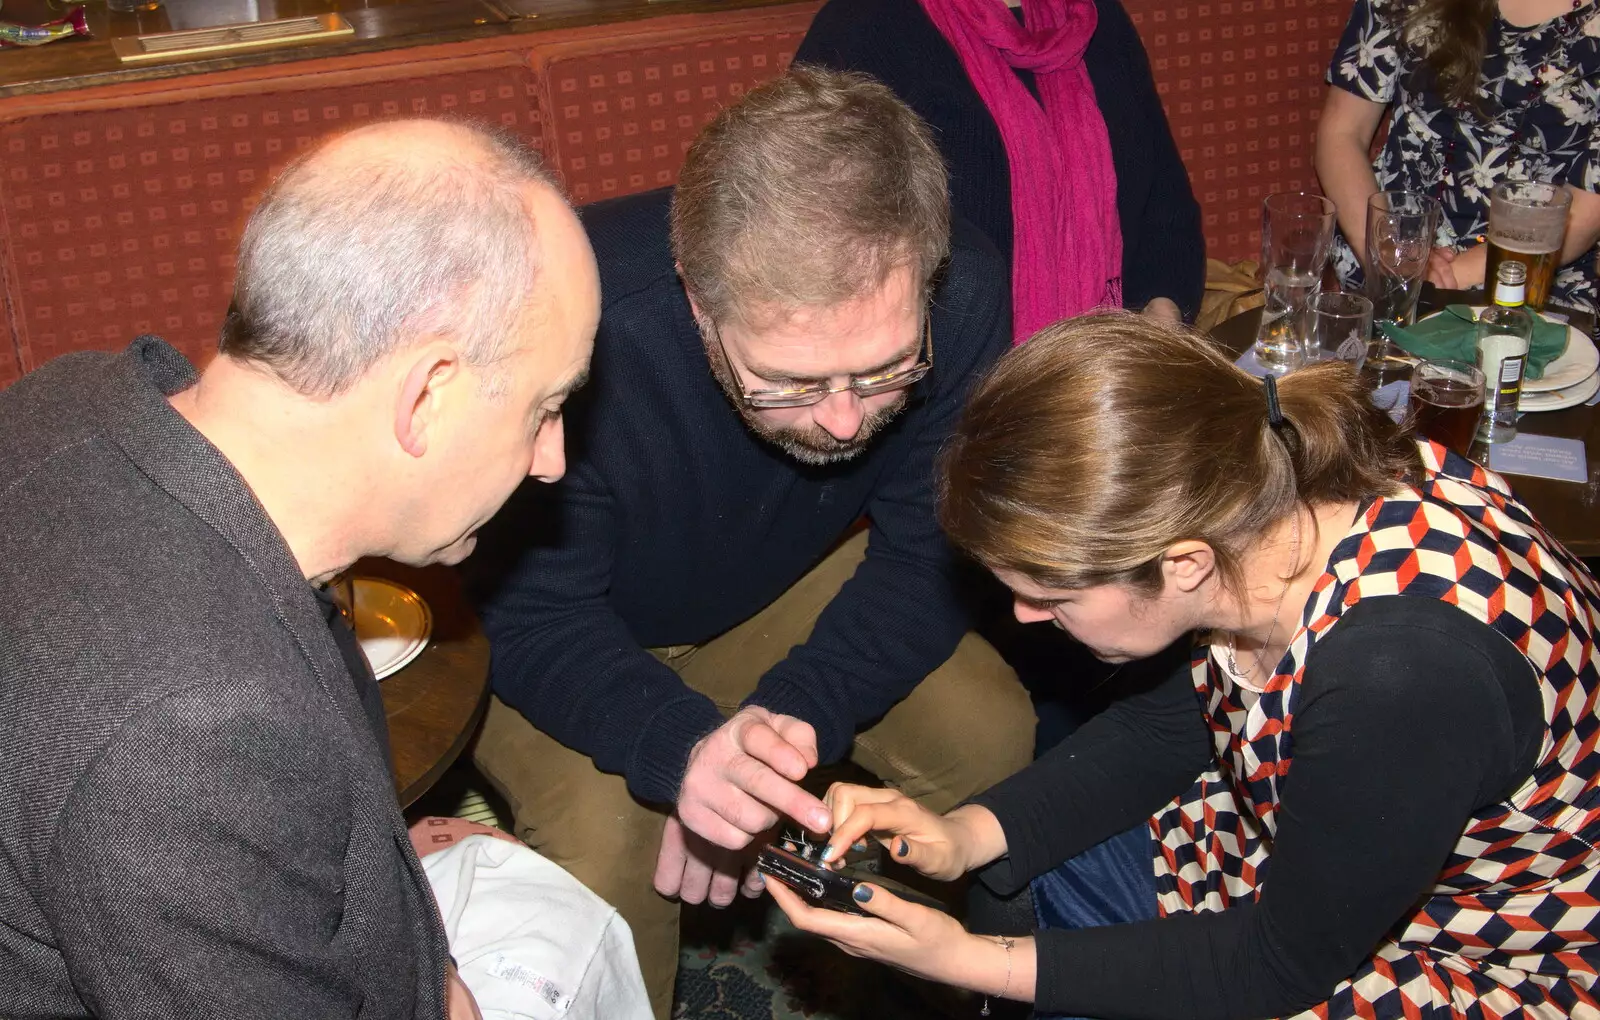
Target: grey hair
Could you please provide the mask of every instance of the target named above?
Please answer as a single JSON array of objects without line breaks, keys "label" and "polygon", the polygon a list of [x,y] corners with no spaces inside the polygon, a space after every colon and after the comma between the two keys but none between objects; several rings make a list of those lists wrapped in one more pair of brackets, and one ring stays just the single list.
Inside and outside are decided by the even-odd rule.
[{"label": "grey hair", "polygon": [[873,292],[898,267],[910,265],[918,292],[923,293],[948,254],[950,217],[946,167],[925,122],[890,90],[868,75],[801,64],[748,92],[740,102],[723,110],[699,135],[687,154],[671,204],[671,240],[685,286],[712,323],[768,311],[832,305]]},{"label": "grey hair", "polygon": [[[220,350],[228,356],[265,365],[294,390],[319,399],[338,394],[410,339],[426,333],[447,333],[459,342],[467,362],[487,366],[504,357],[517,320],[528,305],[539,263],[537,236],[523,190],[530,184],[555,184],[536,152],[512,135],[457,122],[435,121],[461,137],[458,145],[432,147],[351,143],[352,152],[337,153],[340,139],[295,161],[272,183],[251,216],[241,240],[232,304],[221,331]],[[417,121],[401,121],[357,130],[341,139],[405,127]]]}]

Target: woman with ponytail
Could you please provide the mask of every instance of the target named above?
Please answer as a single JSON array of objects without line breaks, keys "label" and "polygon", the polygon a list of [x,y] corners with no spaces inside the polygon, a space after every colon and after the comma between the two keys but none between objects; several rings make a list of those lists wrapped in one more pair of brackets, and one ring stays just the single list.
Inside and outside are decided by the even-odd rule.
[{"label": "woman with ponytail", "polygon": [[1328,362],[1265,383],[1247,376],[1201,336],[1124,313],[1059,322],[1004,358],[975,391],[944,459],[942,517],[950,537],[1013,589],[1019,619],[1055,623],[1110,662],[1141,660],[1178,641],[1192,651],[1181,666],[1125,695],[1027,770],[941,817],[893,791],[838,785],[829,794],[840,849],[871,833],[923,874],[950,880],[971,870],[1002,894],[1031,887],[1037,930],[1008,939],[969,935],[953,920],[865,884],[856,892],[868,919],[810,909],[785,888],[773,892],[796,923],[858,953],[987,995],[1034,1001],[1039,1014],[1146,1018],[1595,1016],[1600,946],[1600,677],[1595,662],[1600,586],[1512,494],[1503,480],[1433,444],[1419,443],[1374,408],[1346,366]]}]

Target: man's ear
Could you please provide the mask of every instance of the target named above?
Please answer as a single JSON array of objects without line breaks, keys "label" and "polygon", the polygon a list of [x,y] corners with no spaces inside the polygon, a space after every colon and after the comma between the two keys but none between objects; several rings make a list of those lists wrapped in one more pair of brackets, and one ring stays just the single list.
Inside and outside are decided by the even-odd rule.
[{"label": "man's ear", "polygon": [[684,287],[686,296],[691,307],[691,313],[696,322],[701,322],[701,312],[694,294],[690,290],[684,277],[681,262],[674,260],[674,269]]},{"label": "man's ear", "polygon": [[462,368],[459,355],[451,344],[433,341],[411,353],[394,404],[394,435],[400,447],[413,457],[420,458],[426,453],[431,432],[436,427],[445,404],[445,386],[460,376]]},{"label": "man's ear", "polygon": [[1199,588],[1216,571],[1216,557],[1214,549],[1206,542],[1198,540],[1183,540],[1169,547],[1163,555],[1162,569],[1167,580],[1180,592],[1187,594]]}]

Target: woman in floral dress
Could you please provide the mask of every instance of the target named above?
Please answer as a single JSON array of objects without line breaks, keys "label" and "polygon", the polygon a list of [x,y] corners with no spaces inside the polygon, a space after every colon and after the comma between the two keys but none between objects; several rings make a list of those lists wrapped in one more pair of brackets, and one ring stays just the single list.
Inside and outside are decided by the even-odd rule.
[{"label": "woman in floral dress", "polygon": [[[1600,221],[1600,6],[1593,0],[1389,0],[1357,0],[1328,74],[1329,88],[1318,131],[1316,165],[1325,193],[1336,203],[1340,233],[1333,256],[1340,279],[1348,284],[1360,282],[1367,199],[1378,190],[1407,190],[1435,196],[1445,209],[1429,278],[1446,288],[1483,285],[1489,194],[1495,183],[1508,179],[1566,183],[1574,194],[1552,302],[1593,311],[1596,302],[1595,257]],[[1389,133],[1376,161],[1369,161],[1370,146],[1387,110],[1391,115]]]}]

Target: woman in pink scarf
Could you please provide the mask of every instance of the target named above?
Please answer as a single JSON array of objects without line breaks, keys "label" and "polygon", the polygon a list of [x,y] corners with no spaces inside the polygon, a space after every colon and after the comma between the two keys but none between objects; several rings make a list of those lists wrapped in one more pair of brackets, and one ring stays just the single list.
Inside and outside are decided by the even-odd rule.
[{"label": "woman in pink scarf", "polygon": [[1199,212],[1160,105],[1138,37],[1117,0],[1022,0],[1020,20],[1005,0],[833,0],[818,15],[795,60],[869,72],[885,82],[930,123],[950,166],[953,208],[989,235],[1013,266],[1014,338],[1019,342],[1048,323],[1098,307],[1125,306],[1173,318],[1194,314],[1203,289],[1204,251]]}]

